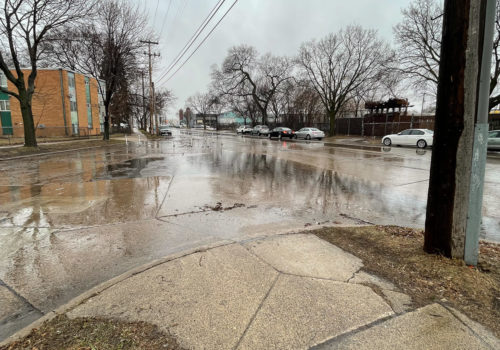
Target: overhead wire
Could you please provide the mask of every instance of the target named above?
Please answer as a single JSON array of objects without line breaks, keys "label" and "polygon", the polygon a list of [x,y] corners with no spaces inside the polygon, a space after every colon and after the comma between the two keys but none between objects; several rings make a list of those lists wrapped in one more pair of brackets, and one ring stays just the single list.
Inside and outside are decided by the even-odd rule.
[{"label": "overhead wire", "polygon": [[189,60],[196,52],[211,34],[216,28],[224,18],[234,6],[238,1],[239,0],[235,0],[232,4],[211,30],[210,31],[198,45],[195,49],[187,58],[174,72],[163,84],[163,85],[167,83]]},{"label": "overhead wire", "polygon": [[163,35],[163,31],[168,20],[168,17],[171,6],[173,0],[170,0],[169,3],[165,17],[160,31],[160,39]]},{"label": "overhead wire", "polygon": [[219,0],[202,22],[198,27],[191,37],[177,55],[167,67],[158,80],[159,83],[173,68],[181,59],[184,54],[188,51],[215,15],[219,10],[226,0]]}]

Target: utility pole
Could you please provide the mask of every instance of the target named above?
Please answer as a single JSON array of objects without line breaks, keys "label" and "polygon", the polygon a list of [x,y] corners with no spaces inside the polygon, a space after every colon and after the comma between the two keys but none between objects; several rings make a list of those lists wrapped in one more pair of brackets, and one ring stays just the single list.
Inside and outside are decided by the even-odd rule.
[{"label": "utility pole", "polygon": [[482,56],[480,61],[479,90],[477,109],[477,115],[474,133],[472,164],[472,169],[467,220],[464,260],[468,265],[477,265],[479,252],[479,234],[482,215],[483,192],[487,150],[488,133],[489,127],[488,123],[489,105],[491,61],[493,45],[494,30],[496,9],[496,0],[487,0],[485,4],[481,7],[481,19],[485,21],[482,35],[483,48],[479,47],[482,52]]},{"label": "utility pole", "polygon": [[[475,177],[471,176],[473,156],[474,124],[476,119],[481,123],[476,130],[476,134],[483,134],[484,124],[479,114],[488,112],[489,63],[485,62],[486,56],[491,57],[492,40],[484,34],[492,30],[494,22],[489,14],[495,14],[495,0],[465,0],[458,6],[455,0],[445,0],[436,112],[436,121],[429,184],[425,230],[424,251],[431,253],[436,253],[455,258],[465,259],[466,231],[473,228],[467,220],[469,213],[469,200],[474,200],[471,196],[479,196],[479,192],[471,193],[471,180],[475,182]],[[488,78],[483,80],[483,74],[479,77],[480,70],[485,70]],[[487,94],[485,102],[482,94]],[[482,193],[482,181],[480,187]]]},{"label": "utility pole", "polygon": [[[144,52],[144,54],[148,55],[149,65],[149,81],[150,103],[150,133],[152,133],[153,129],[154,107],[154,103],[152,75],[152,57],[160,56],[161,55],[155,53],[151,53],[151,45],[157,45],[160,43],[147,40],[141,40],[140,42],[148,45],[148,52]],[[158,129],[158,127],[155,128]]]},{"label": "utility pole", "polygon": [[145,101],[145,95],[144,76],[144,71],[141,70],[142,89],[142,112],[143,116],[141,125],[145,131],[146,128],[146,120]]}]

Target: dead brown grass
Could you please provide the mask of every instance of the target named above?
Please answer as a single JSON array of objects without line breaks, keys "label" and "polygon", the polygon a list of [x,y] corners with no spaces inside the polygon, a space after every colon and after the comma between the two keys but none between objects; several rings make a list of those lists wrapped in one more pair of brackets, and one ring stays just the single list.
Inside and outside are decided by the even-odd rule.
[{"label": "dead brown grass", "polygon": [[112,139],[108,141],[98,140],[79,140],[64,142],[59,142],[51,144],[39,144],[39,146],[34,148],[32,147],[24,147],[0,148],[0,159],[12,158],[21,156],[34,155],[52,152],[61,151],[69,151],[81,148],[99,147],[120,144],[125,142],[121,140]]},{"label": "dead brown grass", "polygon": [[39,328],[33,329],[29,335],[22,339],[1,347],[0,350],[54,350],[58,349],[79,350],[92,350],[97,349],[102,350],[121,349],[126,350],[130,349],[173,350],[182,349],[174,337],[159,330],[158,327],[144,322],[126,322],[97,318],[82,318],[70,319],[65,316],[58,316],[50,321],[46,322]]},{"label": "dead brown grass", "polygon": [[460,260],[450,259],[435,255],[428,254],[423,251],[423,231],[391,226],[370,226],[368,227],[333,228],[324,228],[312,232],[319,237],[361,258],[364,264],[364,270],[393,282],[405,293],[411,296],[416,307],[421,306],[437,301],[448,303],[455,308],[460,310],[471,318],[491,329],[496,335],[500,337],[500,246],[495,244],[481,243],[480,252],[480,262],[477,268],[467,266]]}]

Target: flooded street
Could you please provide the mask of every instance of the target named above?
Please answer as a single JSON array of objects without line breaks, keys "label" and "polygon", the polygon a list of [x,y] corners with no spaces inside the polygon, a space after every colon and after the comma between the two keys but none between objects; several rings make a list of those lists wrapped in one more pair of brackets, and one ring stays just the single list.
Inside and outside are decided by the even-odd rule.
[{"label": "flooded street", "polygon": [[[124,145],[0,162],[0,311],[0,339],[100,283],[140,265],[172,253],[224,240],[243,240],[271,233],[321,225],[368,223],[424,227],[431,152],[413,149],[370,147],[366,148],[330,147],[320,142],[291,142],[225,135],[178,133],[171,138],[155,142],[129,142]],[[500,243],[500,160],[489,158],[487,167],[481,238]]]}]

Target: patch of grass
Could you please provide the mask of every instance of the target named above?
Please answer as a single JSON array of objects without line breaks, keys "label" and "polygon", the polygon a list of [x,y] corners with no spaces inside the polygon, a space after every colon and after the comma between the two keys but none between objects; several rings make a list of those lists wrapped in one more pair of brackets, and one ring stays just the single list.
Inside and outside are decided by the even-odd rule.
[{"label": "patch of grass", "polygon": [[173,336],[159,330],[157,326],[142,322],[128,322],[99,318],[82,318],[70,319],[62,315],[44,323],[40,328],[33,329],[29,335],[22,339],[1,347],[0,350],[16,350],[26,349],[49,350],[63,349],[74,350],[141,349],[150,349],[175,350],[182,349]]},{"label": "patch of grass", "polygon": [[157,140],[164,139],[164,136],[159,136],[151,134],[149,132],[140,129],[140,132],[149,140]]},{"label": "patch of grass", "polygon": [[411,296],[416,307],[438,301],[446,303],[461,311],[476,321],[490,328],[496,335],[500,337],[500,245],[481,242],[480,249],[480,261],[477,268],[466,266],[463,261],[425,253],[423,249],[423,231],[393,226],[367,226],[369,227],[325,228],[310,232],[321,238],[349,252],[363,260],[364,266],[363,270],[391,281],[405,293]]},{"label": "patch of grass", "polygon": [[20,156],[33,155],[59,151],[68,151],[81,148],[100,147],[124,143],[126,141],[114,139],[108,141],[98,140],[79,140],[64,142],[59,142],[51,144],[39,144],[38,147],[24,147],[0,148],[0,159],[6,158],[10,158]]}]

